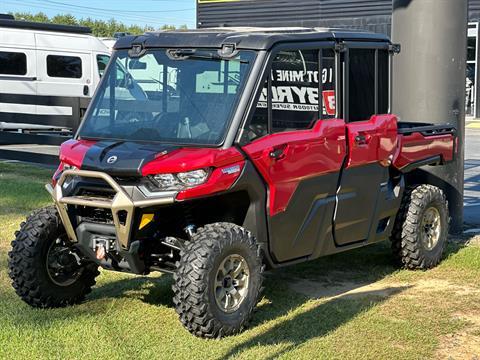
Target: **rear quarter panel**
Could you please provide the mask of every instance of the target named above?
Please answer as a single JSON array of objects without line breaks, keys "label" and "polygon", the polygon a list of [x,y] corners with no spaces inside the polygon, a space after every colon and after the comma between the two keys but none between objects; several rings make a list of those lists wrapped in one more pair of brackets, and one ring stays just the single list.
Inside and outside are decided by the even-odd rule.
[{"label": "rear quarter panel", "polygon": [[442,162],[448,162],[453,160],[455,151],[455,136],[452,134],[430,135],[425,135],[419,132],[415,132],[409,135],[399,135],[398,144],[398,150],[393,163],[396,168],[400,170],[410,164],[424,160],[432,157],[439,156],[441,157]]}]

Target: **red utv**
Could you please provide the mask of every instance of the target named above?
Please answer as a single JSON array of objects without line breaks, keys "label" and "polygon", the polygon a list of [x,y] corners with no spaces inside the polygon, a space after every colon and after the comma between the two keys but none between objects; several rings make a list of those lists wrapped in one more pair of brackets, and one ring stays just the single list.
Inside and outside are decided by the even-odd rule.
[{"label": "red utv", "polygon": [[153,33],[122,38],[117,42],[115,52],[76,136],[61,146],[60,165],[48,187],[56,204],[30,214],[17,233],[9,257],[10,275],[18,295],[33,307],[57,307],[79,303],[92,288],[99,268],[145,275],[155,270],[174,274],[174,305],[184,326],[196,336],[217,337],[238,333],[246,324],[260,296],[263,271],[391,239],[395,256],[408,269],[427,269],[439,264],[447,238],[449,219],[446,197],[440,188],[418,181],[419,166],[443,164],[455,158],[455,128],[400,122],[391,112],[391,58],[400,49],[382,35],[358,32],[311,29],[254,29],[248,28]]}]

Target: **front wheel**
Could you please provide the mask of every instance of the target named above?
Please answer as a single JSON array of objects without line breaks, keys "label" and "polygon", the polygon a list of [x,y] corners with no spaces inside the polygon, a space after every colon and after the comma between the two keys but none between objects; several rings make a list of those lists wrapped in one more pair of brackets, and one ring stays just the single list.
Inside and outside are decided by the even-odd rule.
[{"label": "front wheel", "polygon": [[406,190],[395,224],[391,239],[393,252],[398,262],[408,269],[429,269],[435,267],[441,261],[444,249],[447,242],[449,223],[448,203],[442,190],[437,187],[430,185],[421,185]]},{"label": "front wheel", "polygon": [[246,325],[259,299],[263,280],[263,268],[259,249],[252,234],[239,226],[227,223],[214,223],[200,229],[181,253],[181,259],[177,265],[177,270],[174,276],[174,303],[181,322],[194,335],[211,338],[227,336],[240,332]]},{"label": "front wheel", "polygon": [[54,207],[48,207],[36,211],[22,224],[12,244],[12,249],[9,253],[9,275],[12,280],[12,284],[16,292],[25,302],[34,307],[46,308],[53,307],[61,307],[78,303],[91,291],[91,287],[95,284],[95,277],[99,274],[97,265],[90,262],[84,262],[70,245],[57,211]]}]

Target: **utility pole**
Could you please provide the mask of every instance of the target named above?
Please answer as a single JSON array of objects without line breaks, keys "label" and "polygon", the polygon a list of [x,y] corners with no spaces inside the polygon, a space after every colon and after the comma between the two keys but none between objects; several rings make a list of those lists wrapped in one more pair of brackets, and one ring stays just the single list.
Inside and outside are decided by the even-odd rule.
[{"label": "utility pole", "polygon": [[419,176],[444,189],[449,201],[450,214],[452,218],[451,233],[461,233],[463,226],[464,151],[465,127],[466,50],[467,44],[468,0],[393,0],[392,41],[401,44],[402,52],[394,58],[394,66],[393,113],[398,114],[403,121],[422,122],[437,124],[451,124],[456,127],[458,138],[458,155],[456,161],[444,166],[436,167],[424,167]]}]

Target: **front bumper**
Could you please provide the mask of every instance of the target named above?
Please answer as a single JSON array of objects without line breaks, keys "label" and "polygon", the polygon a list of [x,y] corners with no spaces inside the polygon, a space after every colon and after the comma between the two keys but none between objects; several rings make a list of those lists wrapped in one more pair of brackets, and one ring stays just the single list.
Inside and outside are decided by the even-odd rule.
[{"label": "front bumper", "polygon": [[[72,242],[77,243],[78,239],[68,211],[68,206],[82,206],[86,207],[107,209],[111,210],[117,241],[122,250],[128,250],[130,238],[134,221],[134,213],[136,208],[145,208],[155,206],[171,204],[175,202],[176,192],[149,193],[138,186],[133,186],[123,187],[109,175],[103,172],[79,170],[66,170],[62,174],[54,188],[49,183],[46,187],[53,199],[58,210],[59,214],[67,235]],[[64,190],[63,186],[67,179],[73,177],[92,178],[102,180],[115,191],[114,199],[86,196],[64,196]]]}]

